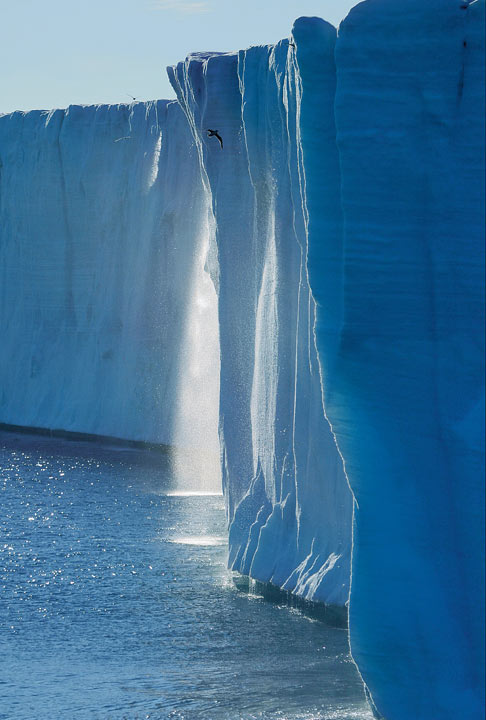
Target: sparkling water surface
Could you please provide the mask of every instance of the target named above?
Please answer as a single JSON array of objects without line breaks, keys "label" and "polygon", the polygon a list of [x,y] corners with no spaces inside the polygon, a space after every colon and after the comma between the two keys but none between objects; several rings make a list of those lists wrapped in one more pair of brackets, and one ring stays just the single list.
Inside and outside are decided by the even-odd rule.
[{"label": "sparkling water surface", "polygon": [[356,669],[349,657],[345,630],[332,629],[295,611],[238,592],[226,567],[226,534],[223,497],[177,491],[167,457],[161,453],[0,432],[1,562],[0,717],[18,720],[122,719],[291,720],[371,720]]}]

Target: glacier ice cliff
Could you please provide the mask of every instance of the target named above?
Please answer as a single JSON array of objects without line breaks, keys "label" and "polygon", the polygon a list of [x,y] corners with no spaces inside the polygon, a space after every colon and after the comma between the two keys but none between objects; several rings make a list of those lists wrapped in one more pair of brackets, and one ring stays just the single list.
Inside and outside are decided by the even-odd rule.
[{"label": "glacier ice cliff", "polygon": [[[229,521],[229,560],[231,568],[303,598],[341,607],[349,600],[350,647],[378,712],[389,720],[482,718],[484,681],[484,2],[367,0],[353,9],[338,30],[319,18],[300,18],[293,28],[293,40],[233,53],[197,53],[168,71],[179,101],[12,114],[0,118],[1,307],[0,422],[72,430],[173,444],[195,419],[188,408],[207,380],[219,351],[219,424],[222,476]],[[194,306],[206,306],[199,292],[213,282],[219,309],[202,333],[210,349],[199,381],[188,395],[187,353],[195,325]],[[216,384],[207,402],[196,411],[205,417],[214,412]],[[217,127],[225,147],[205,132]],[[192,358],[206,355],[201,345],[188,351]],[[191,422],[180,422],[181,403]]]},{"label": "glacier ice cliff", "polygon": [[[57,429],[163,444],[176,443],[182,391],[179,356],[183,356],[191,292],[208,222],[208,207],[189,133],[177,102],[162,101],[115,106],[71,106],[67,110],[18,112],[0,118],[0,273],[2,353],[0,359],[0,423]],[[207,434],[203,447],[215,446],[218,437]],[[214,401],[201,411],[211,414]]]},{"label": "glacier ice cliff", "polygon": [[[375,2],[360,3],[340,26],[335,55],[336,67],[335,123],[340,165],[343,259],[339,271],[341,308],[328,298],[327,250],[321,251],[323,227],[309,225],[309,271],[312,290],[322,307],[323,322],[318,325],[318,342],[323,365],[326,407],[356,500],[350,617],[351,650],[380,711],[388,718],[479,718],[483,712],[484,649],[484,203],[484,2],[465,3],[445,2]],[[320,192],[327,191],[322,169],[305,162],[310,218],[316,215]],[[304,158],[315,151],[305,123],[316,101],[309,67],[309,105],[306,112],[306,60],[301,61],[304,84],[302,118]],[[325,322],[326,309],[333,322]]]},{"label": "glacier ice cliff", "polygon": [[[302,135],[309,215],[309,275],[313,293],[319,305],[317,334],[324,379],[326,407],[356,500],[350,607],[350,634],[352,653],[380,711],[388,718],[479,718],[483,713],[484,671],[484,485],[484,244],[484,3],[405,3],[376,1],[359,4],[340,27],[335,49],[336,83],[334,117],[318,113],[323,95],[310,52],[312,24],[295,28],[303,84]],[[329,185],[330,171],[321,164],[315,148],[319,138],[332,142],[332,122],[336,125],[343,232],[339,240],[339,221]],[[314,44],[322,54],[323,43],[314,33]],[[334,269],[332,289],[326,267]],[[321,29],[332,45],[332,31]],[[335,169],[334,148],[329,156]],[[327,232],[333,242],[322,241]]]},{"label": "glacier ice cliff", "polygon": [[[168,72],[192,129],[201,160],[202,175],[212,198],[219,265],[219,303],[221,359],[220,426],[223,454],[222,471],[229,516],[230,567],[257,580],[265,581],[309,599],[343,607],[348,598],[352,501],[338,450],[323,408],[319,362],[315,342],[315,303],[310,292],[306,264],[306,214],[298,120],[300,89],[296,66],[287,40],[275,46],[254,47],[236,54],[197,54]],[[206,137],[205,128],[218,128],[224,143],[224,153],[214,138]]]}]

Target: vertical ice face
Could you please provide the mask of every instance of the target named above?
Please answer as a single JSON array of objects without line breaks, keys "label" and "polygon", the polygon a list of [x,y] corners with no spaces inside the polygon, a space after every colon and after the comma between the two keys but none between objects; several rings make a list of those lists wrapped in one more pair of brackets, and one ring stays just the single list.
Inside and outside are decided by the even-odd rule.
[{"label": "vertical ice face", "polygon": [[[343,318],[343,213],[341,203],[341,169],[336,137],[335,108],[336,77],[335,51],[337,35],[336,28],[319,18],[303,18],[296,20],[292,33],[296,46],[298,69],[303,90],[300,111],[300,132],[304,171],[306,180],[305,196],[308,213],[308,269],[312,291],[318,306],[316,330],[318,342],[322,336],[326,336],[326,357],[321,354],[326,403],[333,390],[331,375],[333,351],[339,342]],[[320,281],[325,267],[325,283]]]},{"label": "vertical ice face", "polygon": [[[344,228],[343,253],[338,238],[327,248],[326,227],[339,227],[339,215],[329,210],[330,189],[314,156],[316,128],[330,154],[324,162],[335,164],[331,121],[325,100],[330,84],[316,81],[306,49],[306,25],[297,24],[295,31],[303,85],[302,131],[309,211],[309,270],[312,289],[319,303],[318,344],[324,369],[326,409],[337,438],[356,501],[350,619],[351,649],[380,711],[389,719],[479,718],[483,712],[481,690],[484,680],[483,632],[484,382],[483,369],[484,171],[484,2],[465,3],[374,0],[358,5],[340,27],[336,49],[337,83],[335,106]],[[318,207],[319,193],[325,199],[321,218]],[[333,67],[330,56],[320,66]]]},{"label": "vertical ice face", "polygon": [[[236,54],[193,56],[168,71],[200,152],[201,166],[212,200],[218,256],[221,359],[221,399],[220,416],[223,453],[223,479],[228,504],[230,535],[230,565],[236,570],[309,598],[343,606],[348,596],[352,502],[337,448],[323,409],[320,370],[315,343],[315,303],[309,288],[306,264],[307,245],[304,176],[301,153],[299,112],[301,89],[292,46],[285,40],[277,45],[256,47]],[[223,140],[223,150],[216,138],[207,136],[207,129],[218,130]]]},{"label": "vertical ice face", "polygon": [[0,359],[0,422],[62,429],[161,443],[173,443],[175,426],[180,422],[181,352],[200,238],[208,210],[191,136],[180,107],[175,101],[115,106],[71,107],[64,111],[16,113],[0,118],[0,214],[1,236],[0,320],[2,347]]}]

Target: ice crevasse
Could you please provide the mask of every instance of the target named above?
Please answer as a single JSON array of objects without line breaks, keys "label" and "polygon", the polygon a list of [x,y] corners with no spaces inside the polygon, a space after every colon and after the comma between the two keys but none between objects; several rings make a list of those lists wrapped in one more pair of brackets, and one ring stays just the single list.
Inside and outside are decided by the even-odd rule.
[{"label": "ice crevasse", "polygon": [[[351,650],[378,713],[389,720],[482,718],[484,698],[484,338],[484,2],[368,0],[355,7],[337,30],[319,18],[299,18],[289,41],[233,53],[195,53],[168,71],[179,101],[14,114],[0,118],[1,319],[2,335],[0,422],[72,430],[165,443],[175,443],[176,416],[184,383],[184,346],[196,257],[218,292],[220,463],[228,514],[230,567],[306,599],[342,609],[348,601]],[[206,134],[207,128],[218,129],[224,144]]]}]

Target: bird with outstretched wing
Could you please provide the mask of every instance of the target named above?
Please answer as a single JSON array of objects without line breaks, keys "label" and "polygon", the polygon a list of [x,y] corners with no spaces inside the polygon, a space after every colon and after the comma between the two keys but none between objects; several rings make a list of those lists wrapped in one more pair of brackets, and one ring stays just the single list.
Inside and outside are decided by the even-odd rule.
[{"label": "bird with outstretched wing", "polygon": [[218,130],[215,130],[207,129],[208,137],[212,137],[212,136],[216,137],[219,141],[221,146],[221,149],[223,149],[223,142],[222,138],[219,133]]}]

